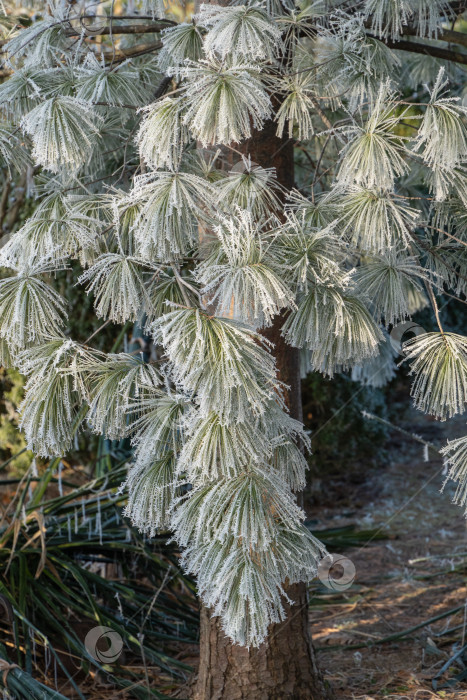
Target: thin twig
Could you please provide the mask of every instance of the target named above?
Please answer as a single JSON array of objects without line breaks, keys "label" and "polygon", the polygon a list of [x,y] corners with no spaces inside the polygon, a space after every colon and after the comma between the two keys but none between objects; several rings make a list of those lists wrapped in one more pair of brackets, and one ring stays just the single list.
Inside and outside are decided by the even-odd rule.
[{"label": "thin twig", "polygon": [[190,300],[185,290],[184,282],[178,270],[178,266],[176,264],[172,264],[172,268],[184,300],[188,308],[192,308]]},{"label": "thin twig", "polygon": [[92,338],[93,338],[112,321],[109,319],[106,321],[98,328],[84,341],[84,345],[87,345]]},{"label": "thin twig", "polygon": [[431,284],[427,281],[425,281],[425,286],[427,290],[435,315],[438,327],[443,337],[443,339],[445,335],[444,330],[441,323],[438,306],[436,300]]}]

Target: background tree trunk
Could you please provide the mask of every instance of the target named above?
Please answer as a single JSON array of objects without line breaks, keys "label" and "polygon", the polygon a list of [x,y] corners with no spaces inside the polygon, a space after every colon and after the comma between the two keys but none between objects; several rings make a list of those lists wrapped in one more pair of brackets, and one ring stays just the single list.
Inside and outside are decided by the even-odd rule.
[{"label": "background tree trunk", "polygon": [[[288,587],[288,595],[296,604],[292,606],[285,605],[287,616],[284,622],[271,626],[268,640],[258,649],[248,649],[232,644],[222,631],[219,618],[212,618],[209,610],[202,605],[201,611],[199,672],[193,687],[193,700],[281,700],[288,697],[297,700],[327,700],[330,696],[315,662],[309,629],[307,589],[305,583]],[[265,168],[274,167],[279,182],[289,190],[293,186],[294,174],[293,146],[290,139],[280,139],[275,136],[276,126],[273,122],[268,122],[261,131],[255,132],[252,137],[236,148]],[[290,387],[286,400],[291,414],[296,419],[302,420],[299,356],[299,351],[287,345],[280,334],[283,318],[277,317],[273,326],[261,332],[275,345],[273,353],[276,358],[279,378]]]}]

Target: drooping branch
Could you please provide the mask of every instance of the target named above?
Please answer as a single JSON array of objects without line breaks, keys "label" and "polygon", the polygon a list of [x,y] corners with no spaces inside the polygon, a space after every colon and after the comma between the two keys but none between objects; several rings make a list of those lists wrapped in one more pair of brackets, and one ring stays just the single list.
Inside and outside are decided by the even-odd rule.
[{"label": "drooping branch", "polygon": [[[452,44],[456,44],[467,48],[467,33],[465,33],[446,29],[439,32],[437,36],[437,40]],[[404,29],[403,36],[417,36],[416,28],[412,27],[405,27]]]},{"label": "drooping branch", "polygon": [[[388,38],[379,39],[390,49],[400,50],[422,54],[449,61],[467,65],[467,53],[465,53],[429,44],[423,44],[419,42],[404,40],[395,41]],[[366,35],[371,38],[378,39],[373,35],[369,33]],[[449,32],[453,34],[460,34],[456,32]],[[467,35],[465,36],[467,40]]]},{"label": "drooping branch", "polygon": [[[393,49],[425,54],[437,58],[463,64],[467,64],[467,54],[452,49],[448,49],[438,45],[422,43],[422,41],[412,42],[404,37],[415,37],[420,38],[417,34],[417,27],[410,24],[404,26],[403,33],[401,39],[396,41],[389,38],[382,38],[367,34],[373,38],[377,38],[389,48]],[[436,40],[451,44],[456,44],[467,48],[467,33],[460,32],[447,29],[443,29],[437,35]],[[460,0],[460,1],[449,3],[450,8],[453,14],[457,18],[467,10],[467,4],[466,0]],[[366,21],[365,26],[370,30],[371,23]]]},{"label": "drooping branch", "polygon": [[[162,42],[156,42],[140,44],[127,48],[120,48],[115,50],[115,57],[113,60],[113,64],[127,60],[128,58],[141,56],[158,50],[162,48]],[[104,56],[113,57],[113,51],[108,52],[104,52]]]},{"label": "drooping branch", "polygon": [[[99,35],[97,36],[107,35],[140,34],[158,33],[169,26],[167,23],[165,24],[137,24],[118,26],[105,26],[97,28],[91,28],[92,36]],[[66,31],[67,36],[72,37],[79,36],[89,28],[83,25],[83,30],[73,29]]]}]

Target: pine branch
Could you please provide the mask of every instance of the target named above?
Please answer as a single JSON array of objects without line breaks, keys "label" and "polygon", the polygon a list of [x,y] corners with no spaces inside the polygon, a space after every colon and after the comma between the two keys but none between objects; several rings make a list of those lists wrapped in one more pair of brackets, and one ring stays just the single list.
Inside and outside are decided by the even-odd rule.
[{"label": "pine branch", "polygon": [[[132,47],[115,49],[115,57],[113,60],[113,64],[119,63],[125,61],[129,58],[133,58],[141,56],[160,50],[163,45],[161,41],[156,41],[158,42],[139,44]],[[111,59],[114,55],[114,51],[105,51],[104,55],[106,59]]]},{"label": "pine branch", "polygon": [[[436,38],[439,41],[443,41],[447,43],[460,45],[467,48],[467,33],[460,32],[451,30],[444,29],[439,32]],[[403,37],[408,36],[416,36],[416,29],[412,27],[404,28]]]},{"label": "pine branch", "polygon": [[[98,36],[109,35],[140,34],[159,33],[169,25],[165,24],[148,24],[144,25],[137,24],[133,25],[115,26],[110,27],[110,26],[100,28],[93,30],[93,36],[98,35]],[[65,31],[67,37],[81,36],[84,31],[72,30],[74,29]],[[86,30],[85,25],[82,29]]]},{"label": "pine branch", "polygon": [[[443,48],[436,46],[413,41],[401,40],[397,41],[387,38],[380,39],[388,48],[403,51],[413,52],[423,54],[448,61],[467,65],[467,54],[460,52]],[[368,37],[375,39],[378,38],[367,32]]]},{"label": "pine branch", "polygon": [[[105,14],[107,15],[97,18],[115,21],[136,20],[149,20],[158,22],[162,22],[168,25],[176,25],[176,22],[164,17],[155,17],[152,15],[123,15],[117,14],[119,15]],[[96,15],[86,15],[82,15],[68,18],[68,19],[64,21],[70,21],[86,19],[96,19]]]},{"label": "pine branch", "polygon": [[163,78],[161,82],[156,89],[154,95],[154,101],[158,100],[161,97],[165,94],[173,79],[169,76],[167,76]]},{"label": "pine branch", "polygon": [[425,281],[425,286],[427,290],[432,306],[436,319],[437,324],[440,332],[443,338],[445,334],[441,322],[438,305],[432,288],[431,284]]}]

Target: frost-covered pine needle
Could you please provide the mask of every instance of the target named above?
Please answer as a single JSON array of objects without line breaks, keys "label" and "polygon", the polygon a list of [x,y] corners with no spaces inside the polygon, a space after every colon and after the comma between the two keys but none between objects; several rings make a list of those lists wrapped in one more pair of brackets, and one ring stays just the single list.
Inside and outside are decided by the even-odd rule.
[{"label": "frost-covered pine needle", "polygon": [[[371,24],[371,28],[381,38],[389,37],[394,38],[398,38],[403,32],[404,27],[408,24],[413,15],[414,3],[407,0],[365,0],[365,13]],[[436,4],[436,0],[433,0],[433,4]]]},{"label": "frost-covered pine needle", "polygon": [[0,366],[7,369],[14,367],[15,362],[8,344],[4,338],[0,337]]},{"label": "frost-covered pine needle", "polygon": [[187,108],[184,120],[193,136],[201,142],[203,146],[236,143],[251,136],[252,127],[261,129],[264,121],[271,115],[271,105],[269,96],[260,78],[260,70],[255,64],[222,62],[213,59],[196,62],[190,62],[179,72],[184,79],[184,96]]},{"label": "frost-covered pine needle", "polygon": [[31,266],[26,266],[18,271],[17,275],[0,280],[0,335],[12,345],[23,348],[35,342],[40,342],[48,335],[59,335],[66,316],[66,302],[55,290],[41,279],[39,275],[49,273],[57,268],[46,260]]},{"label": "frost-covered pine needle", "polygon": [[105,62],[99,63],[93,54],[88,54],[80,75],[77,85],[77,98],[89,103],[101,102],[117,106],[131,105],[136,106],[147,104],[151,97],[151,90],[149,85],[145,85],[141,79],[138,71],[128,64],[118,65],[111,68],[105,66]]},{"label": "frost-covered pine needle", "polygon": [[21,171],[26,168],[29,163],[29,156],[22,143],[20,137],[16,132],[18,131],[7,123],[0,121],[0,164],[6,165],[11,172],[12,166]]},{"label": "frost-covered pine needle", "polygon": [[316,227],[312,224],[314,217],[308,217],[305,209],[299,209],[297,215],[293,212],[287,213],[286,220],[278,229],[277,233],[271,245],[271,253],[282,276],[295,290],[307,292],[310,283],[321,283],[330,279],[334,282],[346,276],[339,265],[343,263],[345,256],[345,247],[337,235],[335,229],[335,223],[322,227]]},{"label": "frost-covered pine needle", "polygon": [[445,71],[442,67],[438,73],[423,119],[419,127],[415,141],[415,150],[420,151],[423,159],[434,170],[440,169],[451,170],[467,159],[467,131],[466,126],[467,108],[459,104],[460,97],[445,97],[443,91],[447,86],[449,82],[445,77]]},{"label": "frost-covered pine needle", "polygon": [[173,170],[178,169],[184,148],[189,138],[188,130],[183,123],[183,103],[181,99],[167,97],[161,101],[149,106],[144,109],[145,117],[140,126],[137,138],[140,154],[146,163],[156,169],[167,168]]},{"label": "frost-covered pine needle", "polygon": [[175,498],[180,494],[179,485],[174,470],[174,455],[170,453],[159,459],[154,459],[149,463],[137,461],[131,465],[127,478],[124,485],[129,495],[127,504],[123,512],[141,532],[147,533],[150,537],[154,537],[159,530],[166,531],[170,526],[170,514]]},{"label": "frost-covered pine needle", "polygon": [[127,416],[131,402],[159,386],[161,379],[155,367],[145,362],[142,357],[123,353],[118,354],[109,354],[102,358],[79,368],[85,372],[89,386],[89,411],[87,419],[96,434],[103,434],[109,439],[118,439],[126,435],[128,431],[128,423]]},{"label": "frost-covered pine needle", "polygon": [[415,226],[420,214],[417,210],[387,191],[366,189],[354,186],[350,186],[340,200],[341,208],[341,222],[343,232],[347,234],[352,245],[359,249],[374,253],[383,253],[399,247],[407,247],[411,239],[410,232]]},{"label": "frost-covered pine needle", "polygon": [[60,456],[69,450],[84,414],[80,410],[85,394],[85,389],[80,380],[77,367],[77,363],[80,358],[90,359],[89,354],[77,344],[65,338],[53,338],[40,345],[36,345],[20,353],[17,358],[20,370],[29,376],[25,386],[25,397],[19,408],[21,419],[20,427],[24,431],[28,445],[35,453],[45,457]]},{"label": "frost-covered pine needle", "polygon": [[88,283],[86,289],[87,293],[93,293],[95,298],[95,308],[98,316],[108,318],[117,323],[129,320],[136,321],[142,314],[145,304],[149,309],[149,301],[143,276],[156,268],[142,259],[130,257],[120,253],[106,253],[98,258],[92,267],[81,275],[79,279],[80,284]]},{"label": "frost-covered pine needle", "polygon": [[33,213],[19,230],[12,235],[0,252],[0,259],[5,266],[12,267],[32,264],[39,259],[49,259],[54,266],[59,267],[61,262],[68,257],[92,258],[98,248],[98,235],[101,228],[101,223],[95,216],[91,217],[80,212],[78,207],[73,206],[73,201],[58,191],[48,195],[40,201]]},{"label": "frost-covered pine needle", "polygon": [[454,440],[450,440],[440,451],[443,455],[445,459],[445,464],[448,469],[448,474],[447,478],[456,482],[457,486],[453,501],[458,504],[464,506],[464,510],[467,514],[467,438],[465,436]]},{"label": "frost-covered pine needle", "polygon": [[284,77],[277,87],[284,92],[284,97],[278,110],[277,110],[275,118],[278,124],[276,133],[278,137],[282,137],[287,126],[287,134],[290,139],[295,133],[297,140],[302,141],[308,139],[314,135],[314,130],[312,116],[314,105],[312,97],[313,93],[316,88],[314,75],[309,71],[300,71],[290,77]]},{"label": "frost-covered pine needle", "polygon": [[202,34],[199,28],[193,22],[187,23],[183,22],[175,26],[165,29],[162,33],[162,42],[163,46],[158,55],[158,64],[161,71],[165,72],[169,69],[174,72],[188,60],[195,62],[199,60],[202,56],[202,49],[203,45]]},{"label": "frost-covered pine needle", "polygon": [[381,331],[374,321],[366,307],[359,298],[345,291],[341,292],[331,286],[313,285],[303,298],[296,311],[289,315],[283,327],[283,331],[287,340],[296,347],[306,346],[311,350],[310,365],[313,370],[322,372],[332,377],[336,370],[349,368],[355,364],[360,364],[363,360],[376,356],[379,343],[383,338]]},{"label": "frost-covered pine needle", "polygon": [[211,185],[197,175],[184,172],[159,171],[139,176],[134,183],[134,187],[129,196],[129,202],[138,206],[139,210],[132,226],[141,257],[150,260],[170,261],[189,252],[194,246],[199,236],[197,217],[204,218],[214,200],[214,194]]},{"label": "frost-covered pine needle", "polygon": [[264,462],[271,455],[272,447],[271,442],[259,428],[250,422],[240,423],[233,423],[222,421],[216,413],[212,412],[205,416],[196,410],[187,415],[186,430],[187,439],[181,451],[177,465],[177,469],[181,472],[186,472],[188,480],[192,483],[206,483],[221,478],[231,478],[237,476],[252,462]]},{"label": "frost-covered pine needle", "polygon": [[10,64],[14,66],[18,63],[23,64],[26,68],[33,67],[49,68],[57,65],[63,52],[67,50],[70,42],[64,31],[64,24],[50,15],[41,21],[35,22],[18,32],[4,47],[4,51]]},{"label": "frost-covered pine needle", "polygon": [[173,523],[178,541],[184,546],[197,543],[201,544],[213,537],[222,541],[233,535],[237,539],[247,542],[256,551],[268,549],[274,541],[277,535],[276,529],[280,525],[293,528],[304,520],[305,514],[297,505],[286,485],[273,473],[256,465],[233,478],[224,478],[200,487],[192,492],[177,509],[173,519]]},{"label": "frost-covered pine needle", "polygon": [[23,129],[31,136],[33,143],[32,155],[38,165],[55,172],[66,166],[76,169],[86,163],[90,157],[92,148],[96,146],[99,129],[102,119],[87,102],[74,97],[62,96],[48,99],[41,103],[22,118],[21,123]]},{"label": "frost-covered pine needle", "polygon": [[282,46],[281,36],[282,30],[260,6],[253,6],[241,5],[236,7],[205,4],[201,6],[197,16],[198,21],[209,30],[204,40],[204,49],[207,55],[212,55],[235,62],[244,60],[263,59],[274,60]]},{"label": "frost-covered pine needle", "polygon": [[132,442],[135,447],[135,462],[140,465],[164,458],[169,453],[177,453],[180,449],[183,438],[183,417],[190,404],[185,395],[168,393],[148,387],[138,394],[129,405],[127,410],[129,417],[129,432],[133,433]]},{"label": "frost-covered pine needle", "polygon": [[455,415],[464,413],[467,399],[467,339],[463,336],[453,333],[432,332],[421,335],[408,341],[404,345],[406,356],[410,363],[411,374],[415,375],[411,390],[415,405],[418,409],[431,414],[443,421]]},{"label": "frost-covered pine needle", "polygon": [[171,363],[173,380],[184,390],[196,394],[203,414],[215,411],[225,419],[243,421],[253,414],[260,414],[265,411],[266,403],[280,392],[280,384],[277,380],[274,359],[268,350],[266,340],[249,328],[232,320],[210,316],[206,313],[196,309],[180,309],[166,314],[153,324],[154,338],[163,345]]},{"label": "frost-covered pine needle", "polygon": [[429,279],[423,269],[418,265],[415,257],[407,255],[404,251],[393,251],[383,256],[369,258],[357,269],[355,277],[357,288],[362,295],[366,294],[371,301],[376,318],[384,319],[385,325],[394,325],[408,317],[415,309],[411,308],[410,301],[417,295],[423,299],[423,280]]},{"label": "frost-covered pine needle", "polygon": [[404,141],[409,137],[403,137],[395,133],[394,129],[403,117],[394,113],[394,106],[391,102],[391,97],[387,83],[383,84],[368,119],[361,124],[356,122],[341,129],[348,140],[341,152],[340,166],[337,175],[337,179],[341,184],[350,185],[356,184],[369,189],[378,188],[385,189],[392,189],[395,178],[400,176],[408,171],[408,166],[404,158]]},{"label": "frost-covered pine needle", "polygon": [[209,299],[210,306],[215,309],[218,316],[230,317],[246,323],[256,328],[270,325],[274,316],[278,314],[282,308],[294,306],[293,294],[280,277],[273,256],[268,254],[269,242],[260,225],[256,225],[250,213],[244,210],[238,210],[234,216],[220,218],[220,223],[214,230],[220,243],[220,258],[218,264],[202,264],[198,267],[197,276],[200,283],[204,288],[200,291]]},{"label": "frost-covered pine needle", "polygon": [[242,157],[241,161],[230,170],[225,177],[220,178],[215,184],[216,198],[216,204],[228,211],[234,211],[237,207],[251,213],[255,220],[266,219],[270,217],[272,213],[278,211],[281,206],[280,196],[283,190],[277,181],[274,169],[270,168],[265,168],[253,163],[248,158]]}]

